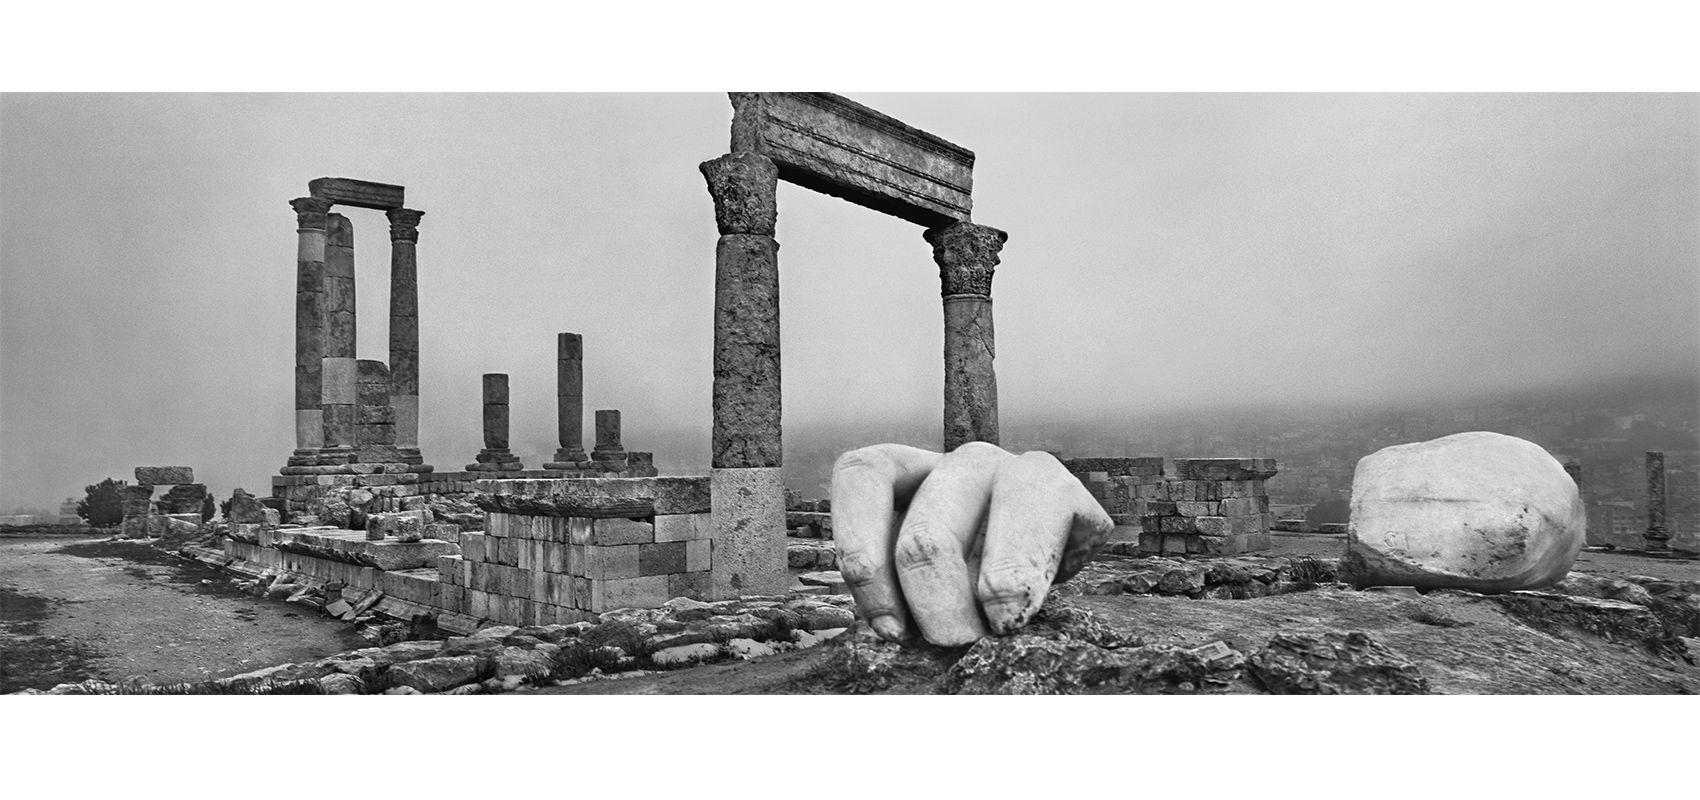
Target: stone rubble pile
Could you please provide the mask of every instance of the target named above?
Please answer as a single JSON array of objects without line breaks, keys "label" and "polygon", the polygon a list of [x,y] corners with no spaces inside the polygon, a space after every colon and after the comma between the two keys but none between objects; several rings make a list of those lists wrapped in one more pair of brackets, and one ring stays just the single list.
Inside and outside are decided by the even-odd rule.
[{"label": "stone rubble pile", "polygon": [[[596,620],[566,625],[525,626],[496,625],[444,640],[414,640],[356,650],[305,663],[285,664],[215,681],[227,688],[315,680],[325,694],[470,694],[502,691],[634,671],[667,670],[738,658],[751,658],[820,644],[843,633],[855,621],[849,596],[811,597],[759,596],[711,603],[678,598],[657,609],[621,609],[601,614]],[[65,683],[48,694],[74,693],[76,685]]]},{"label": "stone rubble pile", "polygon": [[1187,597],[1195,599],[1245,599],[1308,590],[1323,586],[1337,586],[1337,562],[1333,559],[1305,557],[1240,557],[1199,560],[1152,556],[1135,558],[1124,554],[1137,549],[1133,542],[1116,542],[1111,544],[1070,581],[1054,588],[1053,592],[1068,595],[1150,594]]}]

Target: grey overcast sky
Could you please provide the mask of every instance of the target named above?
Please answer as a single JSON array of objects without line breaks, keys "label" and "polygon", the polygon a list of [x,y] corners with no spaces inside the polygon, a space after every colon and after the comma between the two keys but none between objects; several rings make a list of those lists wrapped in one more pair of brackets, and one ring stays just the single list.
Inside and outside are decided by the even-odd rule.
[{"label": "grey overcast sky", "polygon": [[[664,469],[707,462],[714,226],[698,163],[725,152],[730,106],[723,94],[66,95],[0,95],[0,506],[50,502],[138,464],[193,464],[221,495],[237,484],[262,493],[292,448],[294,216],[288,205],[315,176],[344,176],[406,185],[408,205],[425,211],[419,242],[424,453],[440,469],[460,467],[478,448],[480,373],[512,373],[514,449],[530,456],[553,448],[555,332],[585,335],[587,408],[622,408],[630,447],[659,431],[700,430],[694,452],[657,452]],[[1002,415],[1006,427],[1042,416],[1270,403],[1384,403],[1644,376],[1695,378],[1700,359],[1700,105],[1697,95],[849,94],[853,98],[976,151],[974,219],[1011,233],[994,286]],[[937,418],[941,404],[941,317],[937,271],[915,226],[789,185],[779,191],[786,429],[830,421]],[[354,209],[361,357],[386,359],[388,227],[381,213]]]}]

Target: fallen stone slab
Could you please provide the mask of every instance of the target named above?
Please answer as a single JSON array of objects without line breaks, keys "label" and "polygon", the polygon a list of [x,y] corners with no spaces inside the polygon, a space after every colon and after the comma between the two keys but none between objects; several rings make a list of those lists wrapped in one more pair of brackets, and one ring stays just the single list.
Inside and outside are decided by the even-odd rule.
[{"label": "fallen stone slab", "polygon": [[386,674],[393,688],[406,687],[422,692],[442,692],[458,686],[478,681],[483,664],[481,656],[463,655],[422,659],[393,665]]},{"label": "fallen stone slab", "polygon": [[134,469],[137,484],[151,486],[166,485],[191,484],[195,482],[192,468],[187,466],[139,466]]}]

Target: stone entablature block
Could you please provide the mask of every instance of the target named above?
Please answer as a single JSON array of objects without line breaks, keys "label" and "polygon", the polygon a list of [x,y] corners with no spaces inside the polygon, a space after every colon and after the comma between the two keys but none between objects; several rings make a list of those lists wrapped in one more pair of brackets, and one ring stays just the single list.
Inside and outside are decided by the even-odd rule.
[{"label": "stone entablature block", "polygon": [[338,204],[386,211],[403,208],[405,188],[401,186],[344,178],[322,177],[309,181],[308,187],[311,195]]},{"label": "stone entablature block", "polygon": [[731,93],[734,110],[732,150],[763,154],[778,166],[781,179],[931,228],[970,218],[974,152],[835,94],[810,92],[780,93]]}]

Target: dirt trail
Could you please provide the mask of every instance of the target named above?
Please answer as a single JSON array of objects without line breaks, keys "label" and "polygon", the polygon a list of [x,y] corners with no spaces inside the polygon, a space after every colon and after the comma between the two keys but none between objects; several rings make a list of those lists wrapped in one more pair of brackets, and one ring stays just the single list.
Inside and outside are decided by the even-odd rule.
[{"label": "dirt trail", "polygon": [[0,539],[0,694],[93,678],[116,681],[134,675],[165,682],[202,680],[233,675],[274,664],[310,660],[367,645],[348,625],[323,617],[313,610],[244,595],[231,588],[224,575],[197,563],[185,561],[140,544],[57,537],[50,539]]}]

